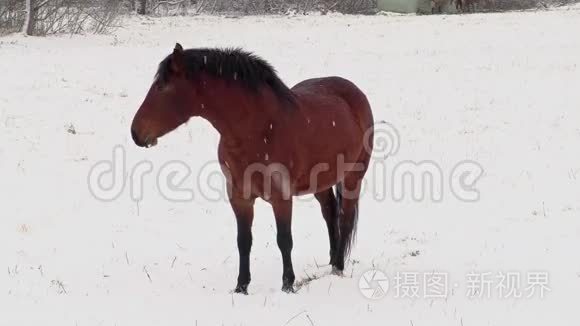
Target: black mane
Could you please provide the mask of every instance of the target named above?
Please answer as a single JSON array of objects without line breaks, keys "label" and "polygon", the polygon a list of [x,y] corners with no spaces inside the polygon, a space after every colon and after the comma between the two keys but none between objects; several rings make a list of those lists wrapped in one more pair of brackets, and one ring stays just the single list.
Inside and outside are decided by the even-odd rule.
[{"label": "black mane", "polygon": [[[295,97],[291,90],[280,80],[275,70],[268,62],[256,55],[238,48],[217,49],[203,48],[198,49],[189,49],[183,51],[186,73],[188,78],[194,78],[199,72],[204,72],[212,76],[238,82],[252,91],[256,91],[262,86],[266,86],[270,87],[276,96],[285,104],[294,104]],[[156,76],[163,82],[167,82],[171,74],[171,54],[160,63]]]}]

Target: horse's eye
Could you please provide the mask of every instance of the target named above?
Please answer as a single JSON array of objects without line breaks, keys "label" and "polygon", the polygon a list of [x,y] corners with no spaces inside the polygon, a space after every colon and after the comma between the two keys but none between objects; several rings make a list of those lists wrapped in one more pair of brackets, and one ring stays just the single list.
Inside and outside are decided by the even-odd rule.
[{"label": "horse's eye", "polygon": [[174,85],[170,83],[164,83],[162,82],[157,84],[157,90],[162,93],[167,92],[173,89],[174,87]]},{"label": "horse's eye", "polygon": [[166,89],[167,85],[166,81],[160,79],[156,81],[156,87],[158,91],[162,91]]}]

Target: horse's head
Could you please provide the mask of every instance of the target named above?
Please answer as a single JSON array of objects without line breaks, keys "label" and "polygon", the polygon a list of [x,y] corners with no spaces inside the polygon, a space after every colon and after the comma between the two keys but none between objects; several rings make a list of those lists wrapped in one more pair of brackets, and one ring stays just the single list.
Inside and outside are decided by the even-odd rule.
[{"label": "horse's head", "polygon": [[157,144],[157,139],[162,136],[175,129],[180,125],[186,122],[192,115],[193,102],[195,101],[195,88],[192,81],[187,78],[184,51],[180,44],[176,44],[174,51],[161,63],[159,71],[144,100],[133,120],[131,128],[132,138],[137,145],[143,147],[149,147]]}]

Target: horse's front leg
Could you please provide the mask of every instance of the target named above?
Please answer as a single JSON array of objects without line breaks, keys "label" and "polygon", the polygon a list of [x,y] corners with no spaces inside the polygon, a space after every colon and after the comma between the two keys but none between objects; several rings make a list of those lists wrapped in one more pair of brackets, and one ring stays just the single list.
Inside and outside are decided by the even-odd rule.
[{"label": "horse's front leg", "polygon": [[277,242],[282,255],[283,267],[283,277],[282,275],[283,283],[282,290],[285,292],[295,292],[293,285],[295,280],[295,276],[292,265],[291,253],[293,244],[291,229],[292,213],[292,200],[284,200],[271,201],[276,221],[277,231]]},{"label": "horse's front leg", "polygon": [[254,206],[254,199],[245,199],[240,196],[232,195],[230,199],[230,203],[234,212],[237,222],[237,242],[239,253],[239,271],[237,285],[234,291],[237,293],[248,294],[247,289],[251,279],[250,272],[250,254],[252,243],[252,235],[251,230],[254,214],[253,204]]}]

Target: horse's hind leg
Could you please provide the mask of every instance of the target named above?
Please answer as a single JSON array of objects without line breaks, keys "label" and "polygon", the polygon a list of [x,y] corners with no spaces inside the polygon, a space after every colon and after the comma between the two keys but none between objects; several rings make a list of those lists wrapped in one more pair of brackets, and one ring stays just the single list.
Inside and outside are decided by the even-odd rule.
[{"label": "horse's hind leg", "polygon": [[338,219],[339,237],[336,254],[334,260],[333,269],[337,274],[341,274],[344,269],[345,261],[349,256],[352,245],[355,240],[359,209],[359,199],[361,192],[362,182],[369,165],[370,157],[370,152],[365,150],[361,154],[358,164],[360,169],[354,170],[346,176],[342,182],[337,185],[337,206],[339,210]]},{"label": "horse's hind leg", "polygon": [[322,213],[327,225],[330,245],[330,264],[334,266],[334,261],[338,239],[338,215],[337,202],[332,188],[329,188],[314,195],[317,200],[320,204]]},{"label": "horse's hind leg", "polygon": [[336,273],[341,274],[344,269],[346,259],[349,256],[351,247],[355,237],[357,220],[358,220],[358,205],[361,183],[361,179],[350,179],[347,177],[344,182],[337,187],[337,194],[339,205],[339,238],[336,255],[334,261],[333,268]]}]

